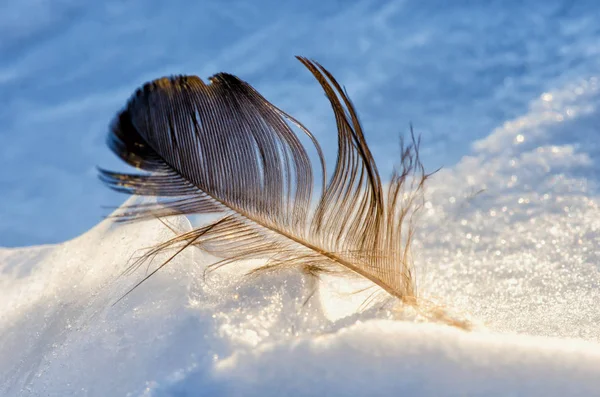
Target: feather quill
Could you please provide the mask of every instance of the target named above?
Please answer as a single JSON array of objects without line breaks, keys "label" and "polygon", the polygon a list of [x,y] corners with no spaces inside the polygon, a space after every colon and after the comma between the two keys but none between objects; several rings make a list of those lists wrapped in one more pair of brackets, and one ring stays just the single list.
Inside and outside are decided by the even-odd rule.
[{"label": "feather quill", "polygon": [[[268,258],[267,264],[259,270],[270,270],[294,265],[313,277],[325,272],[347,272],[368,279],[393,297],[412,305],[416,302],[415,276],[410,257],[410,247],[413,235],[413,216],[421,206],[423,184],[427,177],[418,155],[419,140],[412,135],[409,144],[401,143],[400,162],[386,187],[382,182],[355,109],[347,94],[330,72],[318,63],[303,57],[297,57],[319,83],[330,103],[335,117],[338,137],[337,159],[328,181],[323,153],[316,138],[298,121],[268,101],[251,86],[233,75],[220,73],[210,77],[208,84],[194,76],[179,76],[154,80],[139,88],[112,123],[108,144],[112,151],[128,164],[147,172],[141,173],[121,173],[100,169],[100,178],[112,189],[130,194],[164,197],[159,205],[136,205],[126,208],[118,217],[121,222],[181,214],[212,213],[223,214],[218,220],[190,232],[179,235],[153,248],[132,265],[131,270],[158,253],[173,248],[177,249],[171,259],[186,247],[196,246],[221,259],[213,267],[223,266],[238,260]],[[290,125],[294,125],[310,139],[318,156],[322,179],[315,207],[313,197],[315,184],[319,184],[307,151]],[[167,261],[133,288],[169,262]]]}]

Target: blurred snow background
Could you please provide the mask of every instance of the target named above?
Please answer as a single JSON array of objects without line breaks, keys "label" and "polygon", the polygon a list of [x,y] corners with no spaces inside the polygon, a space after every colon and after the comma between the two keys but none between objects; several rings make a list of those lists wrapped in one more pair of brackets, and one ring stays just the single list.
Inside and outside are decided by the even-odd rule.
[{"label": "blurred snow background", "polygon": [[473,141],[487,136],[496,127],[525,113],[530,102],[545,92],[596,75],[600,65],[599,27],[600,7],[593,1],[542,0],[534,1],[453,1],[451,6],[442,0],[366,1],[308,1],[286,3],[270,0],[250,4],[244,1],[106,1],[100,2],[24,0],[0,1],[0,176],[0,246],[17,246],[60,242],[86,231],[108,213],[101,206],[118,205],[124,198],[108,191],[97,181],[95,167],[99,164],[109,168],[119,163],[104,147],[107,125],[135,88],[146,81],[163,75],[183,73],[206,77],[221,70],[231,72],[255,85],[265,96],[305,122],[327,146],[333,144],[332,122],[326,101],[309,74],[292,56],[298,54],[318,59],[344,83],[361,113],[370,142],[381,164],[390,166],[397,156],[396,136],[407,131],[410,121],[424,137],[424,159],[431,169],[450,166],[470,152]]},{"label": "blurred snow background", "polygon": [[[600,248],[600,217],[598,196],[600,96],[600,5],[592,1],[397,1],[263,2],[259,5],[238,1],[171,2],[137,1],[74,2],[66,1],[3,1],[0,12],[0,246],[13,247],[70,241],[58,245],[0,249],[0,395],[179,396],[214,395],[409,395],[549,396],[600,394]],[[467,334],[441,326],[390,321],[384,313],[367,312],[331,322],[331,313],[340,303],[323,290],[307,309],[302,307],[305,280],[293,273],[241,283],[233,274],[215,275],[204,281],[201,274],[209,259],[195,251],[188,252],[117,306],[109,306],[141,276],[118,277],[132,253],[170,235],[161,224],[147,223],[118,227],[99,220],[109,212],[101,206],[118,205],[124,200],[99,184],[94,166],[121,167],[104,146],[108,122],[140,83],[162,75],[184,73],[205,77],[222,70],[237,74],[311,128],[328,149],[334,144],[333,123],[327,102],[307,72],[292,58],[296,53],[318,59],[346,86],[359,111],[376,156],[385,172],[396,160],[397,138],[412,121],[423,138],[423,160],[429,169],[445,166],[430,182],[427,203],[415,247],[421,292],[471,316],[481,324],[477,332]],[[186,219],[175,219],[181,229],[189,227]]]}]

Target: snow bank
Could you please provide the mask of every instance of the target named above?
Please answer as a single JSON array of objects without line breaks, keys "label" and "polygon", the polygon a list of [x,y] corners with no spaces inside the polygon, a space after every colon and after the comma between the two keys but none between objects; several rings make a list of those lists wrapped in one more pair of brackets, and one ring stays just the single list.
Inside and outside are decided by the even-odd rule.
[{"label": "snow bank", "polygon": [[[381,396],[400,395],[423,396],[501,396],[512,395],[535,396],[563,396],[596,395],[600,389],[598,374],[600,366],[600,349],[598,345],[574,340],[507,336],[471,333],[434,325],[373,320],[348,327],[334,334],[317,337],[304,337],[292,342],[266,345],[254,350],[236,354],[216,365],[216,378],[228,386],[227,390],[233,395],[254,396],[278,396],[290,393],[306,396],[323,395],[358,395]],[[185,388],[171,386],[170,390],[184,390],[183,395],[194,395],[194,390],[201,390],[201,385],[193,381],[198,374],[194,371],[186,377]]]},{"label": "snow bank", "polygon": [[[302,278],[293,273],[242,282],[231,278],[233,270],[202,279],[202,271],[209,258],[196,251],[188,252],[112,308],[111,304],[146,270],[120,279],[124,258],[128,258],[139,248],[168,237],[171,232],[157,221],[116,227],[106,221],[81,237],[58,246],[2,251],[2,321],[0,331],[0,393],[4,396],[40,395],[49,396],[84,395],[179,396],[214,395],[266,396],[295,395],[384,395],[408,393],[419,396],[454,395],[502,396],[506,395],[553,396],[593,395],[600,387],[600,345],[580,340],[498,334],[483,330],[470,333],[444,326],[378,319],[372,311],[332,323],[322,315],[317,301],[312,308],[301,306],[306,292]],[[189,226],[183,218],[175,222],[182,231]]]}]

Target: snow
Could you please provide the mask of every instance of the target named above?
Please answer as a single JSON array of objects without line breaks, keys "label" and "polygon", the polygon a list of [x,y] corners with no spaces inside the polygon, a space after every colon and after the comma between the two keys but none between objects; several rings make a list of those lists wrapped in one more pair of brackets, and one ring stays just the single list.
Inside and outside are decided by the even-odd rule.
[{"label": "snow", "polygon": [[[270,344],[248,352],[239,353],[216,366],[216,379],[229,383],[233,395],[282,395],[291,391],[296,395],[386,395],[443,396],[566,395],[595,395],[598,389],[597,368],[600,358],[598,346],[575,341],[467,334],[461,331],[436,326],[372,320],[345,328],[336,333],[318,337],[304,337],[289,343]],[[194,372],[186,377],[193,380],[198,372]],[[190,396],[195,391],[186,384]]]},{"label": "snow", "polygon": [[[416,246],[421,294],[473,319],[476,328],[469,332],[439,324],[392,318],[390,312],[348,305],[342,282],[329,279],[307,306],[303,305],[309,291],[307,280],[293,271],[247,279],[240,276],[244,263],[204,277],[203,271],[212,259],[196,249],[187,251],[118,304],[111,306],[148,269],[139,269],[135,274],[121,275],[129,259],[143,249],[170,236],[173,232],[158,221],[118,226],[106,220],[78,238],[56,245],[0,250],[0,358],[0,394],[7,396],[125,395],[134,396],[257,395],[322,395],[509,396],[595,396],[600,388],[600,318],[595,304],[600,298],[598,188],[588,176],[597,170],[593,132],[599,96],[596,79],[587,79],[544,94],[532,102],[527,113],[498,127],[487,137],[475,143],[470,155],[432,177]],[[192,227],[186,218],[171,219],[170,226],[182,232]]]},{"label": "snow", "polygon": [[144,0],[88,2],[68,0],[5,0],[0,3],[0,138],[0,245],[12,247],[63,242],[82,233],[98,223],[107,212],[102,206],[118,206],[123,198],[105,188],[96,178],[96,166],[114,169],[121,164],[104,146],[108,122],[141,83],[164,75],[184,73],[207,77],[219,71],[234,73],[254,85],[266,97],[307,124],[327,148],[335,149],[334,124],[326,100],[308,72],[292,57],[296,54],[314,58],[331,70],[348,91],[357,106],[379,164],[388,170],[397,155],[397,145],[390,143],[412,123],[423,138],[423,158],[430,169],[451,166],[470,153],[471,142],[487,137],[492,129],[527,112],[528,103],[545,92],[597,74],[600,68],[599,31],[600,6],[593,1],[545,0],[475,2],[463,0],[362,0],[332,1],[310,0],[283,3],[275,0],[262,0],[259,7],[244,1],[205,0],[201,2]]},{"label": "snow", "polygon": [[[278,396],[282,395],[539,396],[596,396],[600,394],[600,214],[599,184],[600,60],[597,4],[564,0],[467,2],[376,1],[280,3],[266,0],[260,9],[239,1],[168,2],[141,1],[88,3],[8,0],[0,4],[0,138],[0,246],[0,257],[0,396]],[[329,151],[333,150],[331,113],[317,87],[291,56],[306,55],[321,61],[346,86],[359,111],[378,162],[386,171],[398,155],[391,141],[412,122],[423,137],[423,158],[428,169],[444,166],[430,181],[414,247],[420,294],[473,321],[475,328],[469,332],[372,307],[361,312],[361,297],[344,294],[350,285],[327,277],[307,305],[308,281],[293,271],[247,279],[239,276],[248,264],[240,264],[203,277],[211,258],[199,251],[188,250],[119,303],[111,305],[145,274],[146,268],[122,276],[130,257],[173,233],[158,221],[123,226],[100,220],[107,206],[124,200],[96,182],[95,166],[118,167],[103,143],[109,120],[140,82],[165,74],[190,73],[205,77],[222,70],[241,75],[274,102],[309,126]],[[181,232],[192,227],[186,218],[169,220]]]},{"label": "snow", "polygon": [[486,138],[475,143],[472,154],[463,158],[453,169],[444,170],[433,179],[425,223],[417,251],[421,253],[421,262],[427,269],[422,288],[447,299],[456,300],[456,304],[497,330],[523,332],[532,334],[582,338],[600,342],[600,317],[595,304],[600,301],[599,247],[600,227],[597,175],[599,165],[597,135],[600,86],[596,77],[575,82],[551,92],[544,93],[531,103],[529,112],[497,128]]}]

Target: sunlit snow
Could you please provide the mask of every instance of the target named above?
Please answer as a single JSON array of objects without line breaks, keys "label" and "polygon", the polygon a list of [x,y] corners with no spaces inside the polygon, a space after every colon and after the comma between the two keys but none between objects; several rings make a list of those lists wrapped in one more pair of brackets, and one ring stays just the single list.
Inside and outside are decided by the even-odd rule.
[{"label": "sunlit snow", "polygon": [[[383,172],[395,161],[397,136],[412,120],[424,139],[423,154],[427,169],[445,166],[430,179],[414,245],[419,294],[474,322],[472,332],[371,308],[361,311],[362,298],[345,294],[347,282],[328,277],[305,306],[312,286],[294,270],[252,278],[239,277],[249,264],[238,264],[204,276],[212,258],[197,250],[188,250],[121,301],[112,305],[148,271],[145,265],[132,274],[122,275],[132,257],[174,233],[157,220],[118,226],[106,219],[79,236],[59,244],[0,249],[0,396],[10,396],[361,396],[600,396],[600,203],[598,179],[600,168],[600,56],[597,25],[600,9],[591,2],[550,1],[496,2],[359,1],[346,3],[310,1],[279,8],[273,0],[260,9],[236,0],[224,8],[221,2],[82,2],[6,1],[0,5],[0,138],[0,246],[63,241],[98,221],[104,206],[125,198],[111,194],[95,180],[95,165],[117,164],[103,144],[109,120],[141,81],[180,71],[205,77],[222,69],[248,80],[270,99],[313,129],[329,153],[334,150],[331,114],[322,95],[292,58],[295,53],[315,57],[334,72],[354,99]],[[183,232],[191,227],[186,218],[171,218],[170,226]]]}]

